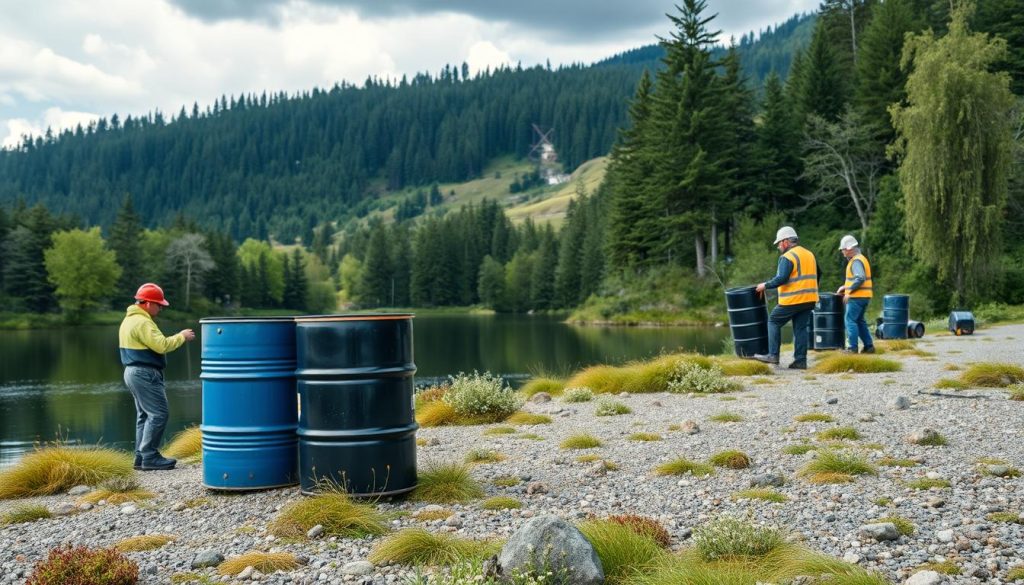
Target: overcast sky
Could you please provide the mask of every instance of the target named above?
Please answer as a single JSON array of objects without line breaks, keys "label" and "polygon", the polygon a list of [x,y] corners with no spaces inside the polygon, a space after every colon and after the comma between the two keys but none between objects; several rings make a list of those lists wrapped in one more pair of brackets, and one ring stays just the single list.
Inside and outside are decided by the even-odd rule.
[{"label": "overcast sky", "polygon": [[[446,64],[468,63],[473,71],[508,63],[541,64],[591,63],[613,54],[650,43],[671,30],[666,12],[676,13],[672,1],[640,0],[47,0],[43,2],[0,0],[0,144],[9,148],[25,133],[39,133],[47,127],[63,128],[113,114],[141,114],[158,109],[170,114],[196,101],[203,107],[221,95],[328,87],[342,80],[359,83],[370,75],[395,78],[424,71],[435,73]],[[718,14],[711,27],[723,30],[722,40],[784,21],[794,14],[816,10],[819,0],[708,0],[707,14]]]}]

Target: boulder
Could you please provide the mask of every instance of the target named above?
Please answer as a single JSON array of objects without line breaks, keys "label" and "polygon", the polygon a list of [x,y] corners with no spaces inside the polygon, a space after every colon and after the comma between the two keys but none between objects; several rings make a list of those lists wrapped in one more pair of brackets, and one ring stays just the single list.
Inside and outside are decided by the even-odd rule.
[{"label": "boulder", "polygon": [[911,406],[911,402],[909,398],[901,395],[896,397],[889,402],[889,405],[892,410],[908,410]]},{"label": "boulder", "polygon": [[356,561],[348,563],[340,570],[343,575],[364,576],[372,574],[374,570],[374,566],[371,562],[363,560],[364,561]]},{"label": "boulder", "polygon": [[532,403],[546,403],[551,402],[552,398],[550,394],[546,392],[538,392],[532,396],[529,400]]},{"label": "boulder", "polygon": [[939,437],[939,433],[933,429],[929,428],[921,428],[911,433],[907,438],[907,442],[914,444],[928,444],[933,442]]},{"label": "boulder", "polygon": [[781,472],[775,471],[762,474],[755,474],[750,480],[750,487],[756,488],[771,487],[779,487],[785,485],[785,477]]},{"label": "boulder", "polygon": [[556,516],[547,515],[531,519],[512,535],[499,554],[497,566],[498,573],[507,578],[546,566],[557,575],[564,575],[568,577],[565,582],[572,585],[602,585],[605,579],[602,564],[593,547],[578,529]]},{"label": "boulder", "polygon": [[880,542],[897,540],[900,535],[895,525],[890,522],[884,522],[882,523],[874,523],[861,526],[859,530],[859,535],[862,539],[871,540],[875,540]]},{"label": "boulder", "polygon": [[936,571],[927,570],[918,572],[905,581],[905,585],[938,585],[945,582],[945,578]]},{"label": "boulder", "polygon": [[191,563],[191,568],[194,569],[211,567],[215,567],[224,561],[224,556],[215,550],[209,549],[205,549],[196,554]]},{"label": "boulder", "polygon": [[685,434],[692,435],[700,432],[700,427],[695,421],[691,420],[686,420],[681,423],[680,427],[680,431]]}]

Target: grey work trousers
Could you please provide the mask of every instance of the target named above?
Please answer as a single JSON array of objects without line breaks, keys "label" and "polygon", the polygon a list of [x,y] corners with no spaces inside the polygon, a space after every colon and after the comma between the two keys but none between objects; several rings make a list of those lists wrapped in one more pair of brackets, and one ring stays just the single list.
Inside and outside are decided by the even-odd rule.
[{"label": "grey work trousers", "polygon": [[153,368],[138,366],[126,366],[124,373],[124,381],[134,399],[137,413],[136,430],[135,455],[145,461],[149,461],[158,456],[158,450],[168,421],[169,409],[166,394],[163,371]]}]

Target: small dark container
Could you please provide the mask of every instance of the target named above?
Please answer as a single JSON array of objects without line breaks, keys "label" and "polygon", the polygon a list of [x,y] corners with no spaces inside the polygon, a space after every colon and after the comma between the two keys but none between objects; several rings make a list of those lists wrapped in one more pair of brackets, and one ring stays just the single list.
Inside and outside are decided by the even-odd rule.
[{"label": "small dark container", "polygon": [[758,295],[754,286],[727,289],[725,293],[731,331],[736,355],[742,358],[751,357],[755,354],[768,354],[768,342],[767,323],[768,315],[764,295]]},{"label": "small dark container", "polygon": [[845,328],[843,314],[844,307],[841,296],[833,293],[819,293],[819,299],[816,303],[812,318],[813,324],[813,347],[817,350],[829,350],[842,348],[844,343]]},{"label": "small dark container", "polygon": [[336,485],[357,496],[383,496],[412,491],[417,481],[414,407],[412,314],[371,314],[304,317],[296,319],[297,380],[300,408],[298,424],[300,485],[302,493],[313,494],[321,481]]},{"label": "small dark container", "polygon": [[891,295],[885,295],[883,299],[883,322],[882,326],[884,335],[882,337],[885,339],[905,339],[907,336],[907,330],[909,318],[909,295],[893,294]]},{"label": "small dark container", "polygon": [[975,319],[972,313],[968,311],[952,311],[949,316],[948,327],[949,331],[957,335],[973,335],[975,328]]},{"label": "small dark container", "polygon": [[919,321],[914,321],[912,320],[908,322],[907,334],[908,338],[922,338],[925,333],[925,324]]}]

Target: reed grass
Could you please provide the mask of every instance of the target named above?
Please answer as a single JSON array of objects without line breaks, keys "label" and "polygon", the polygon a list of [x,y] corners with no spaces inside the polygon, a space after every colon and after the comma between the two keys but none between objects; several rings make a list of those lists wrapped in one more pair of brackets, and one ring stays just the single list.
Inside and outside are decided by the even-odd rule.
[{"label": "reed grass", "polygon": [[441,504],[456,503],[463,503],[483,497],[484,493],[483,488],[472,478],[469,466],[465,464],[444,463],[431,465],[419,473],[417,478],[418,484],[412,493],[412,499],[418,501]]},{"label": "reed grass", "polygon": [[22,523],[33,522],[37,520],[51,518],[52,514],[46,506],[35,504],[23,504],[15,507],[0,516],[0,525],[17,524]]},{"label": "reed grass", "polygon": [[264,574],[268,574],[278,571],[292,571],[301,566],[294,554],[282,552],[267,552],[253,551],[226,560],[217,567],[218,574],[232,576],[237,575],[250,566]]},{"label": "reed grass", "polygon": [[121,553],[130,552],[139,552],[153,550],[160,548],[170,542],[174,541],[178,537],[171,535],[143,535],[132,537],[118,541],[113,547]]},{"label": "reed grass", "polygon": [[587,449],[600,447],[604,444],[598,438],[586,433],[572,435],[564,440],[559,446],[563,449]]},{"label": "reed grass", "polygon": [[898,362],[868,354],[834,354],[822,359],[812,368],[814,372],[821,373],[880,373],[901,371],[902,365]]},{"label": "reed grass", "polygon": [[733,494],[733,499],[750,499],[766,501],[776,503],[785,503],[789,498],[784,494],[775,490],[763,488],[751,488],[753,489],[742,490]]},{"label": "reed grass", "polygon": [[546,415],[524,412],[516,412],[505,419],[504,422],[515,425],[521,425],[530,426],[544,424],[549,424],[552,422],[552,418]]},{"label": "reed grass", "polygon": [[383,534],[387,531],[387,520],[371,505],[353,501],[347,494],[339,489],[329,489],[316,495],[291,502],[283,507],[268,527],[268,531],[275,536],[293,538],[304,538],[309,530],[317,525],[322,525],[325,535],[346,538],[358,538]]},{"label": "reed grass", "polygon": [[202,436],[201,431],[198,426],[193,426],[182,430],[175,435],[167,445],[163,447],[162,452],[165,456],[181,460],[190,460],[201,461],[202,455]]},{"label": "reed grass", "polygon": [[973,363],[961,373],[960,380],[971,386],[1001,388],[1020,383],[1024,383],[1024,368],[1013,364],[992,362]]},{"label": "reed grass", "polygon": [[95,486],[103,481],[117,477],[128,477],[134,474],[132,456],[124,452],[100,447],[72,447],[60,445],[42,447],[26,455],[13,466],[0,472],[0,499],[7,499],[50,495],[65,491],[77,485]]},{"label": "reed grass", "polygon": [[825,413],[815,412],[803,414],[794,417],[795,422],[834,422],[834,418],[832,416]]},{"label": "reed grass", "polygon": [[701,477],[712,475],[715,472],[713,466],[706,464],[693,461],[683,458],[678,458],[655,467],[654,473],[661,476],[672,475],[680,475],[689,474]]},{"label": "reed grass", "polygon": [[461,538],[451,534],[441,533],[435,534],[419,528],[406,528],[387,537],[377,543],[370,552],[368,560],[377,565],[389,563],[424,565],[451,565],[472,559],[483,559],[498,553],[504,543],[498,541],[481,541]]}]

